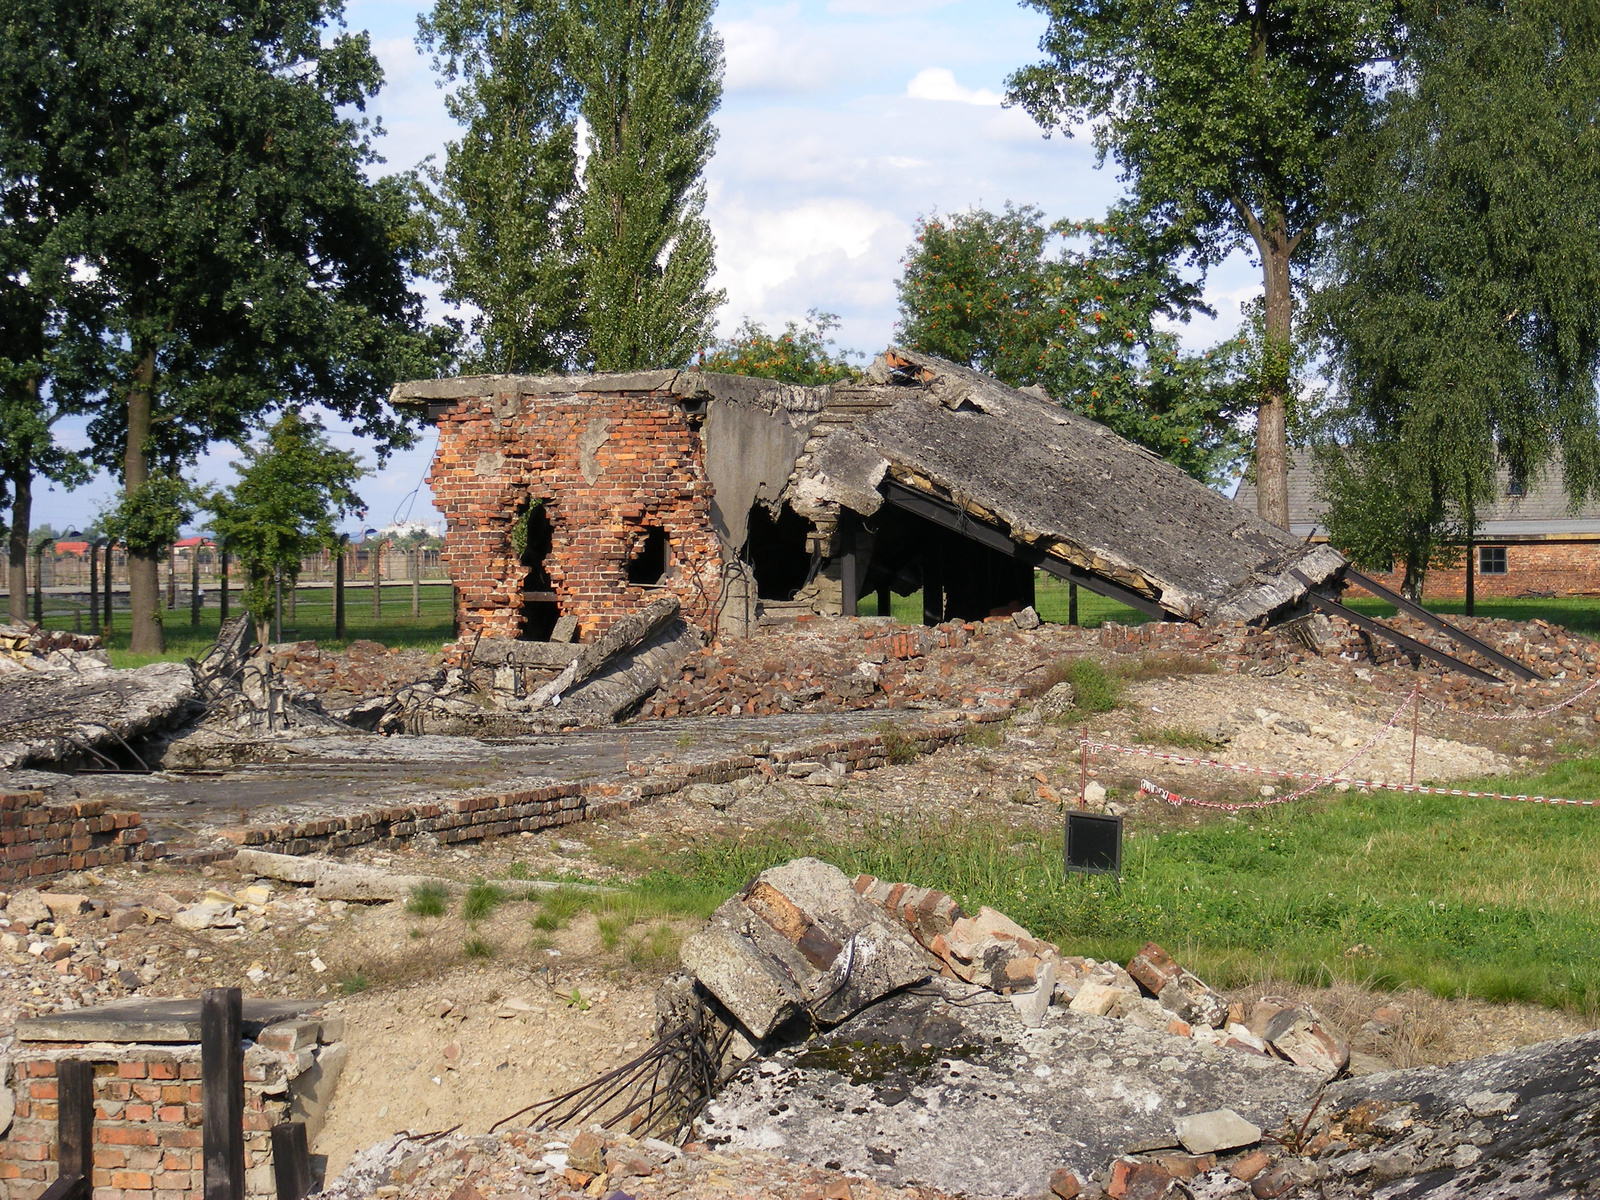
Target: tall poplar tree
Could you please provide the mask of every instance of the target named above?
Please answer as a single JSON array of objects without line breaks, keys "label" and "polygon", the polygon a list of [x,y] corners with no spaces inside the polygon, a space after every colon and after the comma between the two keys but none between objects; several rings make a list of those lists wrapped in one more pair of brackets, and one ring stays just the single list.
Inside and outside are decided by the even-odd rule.
[{"label": "tall poplar tree", "polygon": [[1260,262],[1264,287],[1263,350],[1257,368],[1255,467],[1262,518],[1288,528],[1287,435],[1296,276],[1328,211],[1324,170],[1338,139],[1365,120],[1371,87],[1365,69],[1382,57],[1395,28],[1395,0],[1024,0],[1050,17],[1041,63],[1014,73],[1007,94],[1046,128],[1070,132],[1088,122],[1101,155],[1112,154],[1123,168],[1143,218],[1195,236],[1201,263],[1214,263],[1241,245],[1251,246]]},{"label": "tall poplar tree", "polygon": [[624,370],[683,365],[710,340],[713,314],[726,295],[709,287],[716,249],[704,211],[706,197],[701,176],[714,148],[717,133],[710,119],[720,103],[723,68],[722,45],[710,22],[714,0],[567,0],[567,42],[570,68],[581,92],[580,109],[588,128],[588,157],[583,174],[581,270],[590,355],[599,370]]},{"label": "tall poplar tree", "polygon": [[563,41],[566,27],[560,0],[438,0],[430,15],[419,18],[418,46],[432,53],[435,70],[459,87],[445,98],[448,114],[465,127],[461,139],[448,143],[444,166],[427,168],[423,203],[432,224],[430,271],[443,282],[446,301],[471,307],[472,342],[462,363],[469,372],[534,373],[568,370],[584,360],[579,244],[577,86],[566,68]]},{"label": "tall poplar tree", "polygon": [[1373,133],[1354,141],[1330,176],[1345,217],[1332,226],[1321,250],[1315,302],[1338,391],[1321,465],[1330,534],[1365,566],[1405,562],[1407,591],[1420,594],[1429,564],[1473,534],[1477,512],[1493,499],[1497,466],[1522,482],[1538,479],[1559,455],[1568,499],[1575,506],[1600,493],[1600,431],[1596,387],[1600,354],[1600,13],[1590,0],[1426,0],[1407,11],[1405,49]]},{"label": "tall poplar tree", "polygon": [[[98,0],[71,8],[76,20],[41,29],[33,51],[71,65],[50,97],[44,140],[80,178],[92,180],[66,215],[105,302],[95,329],[108,365],[82,392],[103,398],[90,429],[95,459],[121,475],[129,528],[169,529],[168,499],[184,492],[172,475],[212,440],[240,440],[262,413],[287,404],[323,403],[387,446],[411,436],[400,418],[382,402],[393,379],[434,373],[438,348],[421,329],[421,301],[408,287],[410,205],[404,188],[392,181],[367,182],[373,129],[359,114],[382,80],[366,36],[337,31],[342,9],[335,0]],[[131,648],[148,653],[162,649],[156,549],[130,545]]]}]

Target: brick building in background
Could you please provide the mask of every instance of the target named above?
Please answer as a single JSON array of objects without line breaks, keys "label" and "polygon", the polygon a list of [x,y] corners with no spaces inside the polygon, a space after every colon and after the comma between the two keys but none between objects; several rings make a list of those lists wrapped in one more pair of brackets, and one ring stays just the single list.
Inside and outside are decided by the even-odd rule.
[{"label": "brick building in background", "polygon": [[[1600,502],[1590,502],[1571,513],[1558,462],[1536,479],[1519,488],[1504,470],[1497,473],[1495,498],[1482,509],[1470,564],[1476,599],[1600,594]],[[1321,519],[1326,506],[1317,499],[1315,469],[1304,459],[1291,469],[1289,485],[1290,533],[1313,544],[1329,541]],[[1430,569],[1424,582],[1426,600],[1461,600],[1465,598],[1469,563],[1465,561],[1455,567]],[[1255,513],[1257,500],[1255,486],[1246,480],[1235,496],[1236,503]],[[1376,579],[1398,590],[1403,580],[1403,565],[1387,574],[1372,573]]]}]

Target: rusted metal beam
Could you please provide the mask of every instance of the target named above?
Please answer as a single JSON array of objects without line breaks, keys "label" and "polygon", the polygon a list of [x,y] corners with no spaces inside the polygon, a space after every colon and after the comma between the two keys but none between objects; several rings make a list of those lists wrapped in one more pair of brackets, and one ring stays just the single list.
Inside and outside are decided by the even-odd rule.
[{"label": "rusted metal beam", "polygon": [[1505,682],[1446,653],[1401,633],[1334,600],[1307,588],[1306,600],[1320,610],[1349,622],[1366,631],[1377,636],[1406,651],[1429,659],[1478,681],[1500,685]]},{"label": "rusted metal beam", "polygon": [[1347,568],[1344,573],[1346,579],[1375,596],[1392,604],[1398,609],[1451,638],[1455,642],[1481,655],[1525,681],[1541,680],[1545,677],[1522,663],[1507,656],[1468,633],[1454,626],[1397,592],[1352,568]]}]

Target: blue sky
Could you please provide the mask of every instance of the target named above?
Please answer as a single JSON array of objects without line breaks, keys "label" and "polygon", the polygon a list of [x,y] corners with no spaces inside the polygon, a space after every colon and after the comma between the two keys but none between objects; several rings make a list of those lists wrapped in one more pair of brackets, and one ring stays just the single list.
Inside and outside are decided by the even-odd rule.
[{"label": "blue sky", "polygon": [[[707,171],[708,214],[718,245],[717,284],[729,293],[719,324],[728,333],[747,315],[775,327],[815,307],[841,316],[840,343],[871,355],[893,340],[900,263],[919,215],[1013,202],[1037,204],[1050,218],[1098,216],[1122,191],[1114,162],[1097,170],[1094,149],[1085,139],[1046,138],[1023,112],[999,105],[1007,73],[1036,59],[1045,18],[1005,0],[799,0],[785,5],[723,0],[715,20],[726,46],[727,70],[717,152]],[[435,76],[412,42],[419,6],[402,0],[353,0],[346,11],[349,27],[370,30],[387,82],[374,108],[387,132],[379,144],[389,170],[408,170],[455,136]],[[360,485],[372,526],[403,518],[437,521],[424,480],[433,441],[427,436]],[[1184,339],[1197,346],[1217,340],[1237,325],[1239,304],[1259,292],[1259,272],[1238,254],[1207,282],[1218,320],[1189,328]],[[74,493],[36,492],[35,519],[62,528],[90,521],[113,489],[104,476]],[[205,481],[228,482],[234,450],[223,445],[203,458],[197,473]],[[370,448],[336,428],[336,439],[376,463]],[[82,445],[82,423],[62,429],[63,441]]]}]

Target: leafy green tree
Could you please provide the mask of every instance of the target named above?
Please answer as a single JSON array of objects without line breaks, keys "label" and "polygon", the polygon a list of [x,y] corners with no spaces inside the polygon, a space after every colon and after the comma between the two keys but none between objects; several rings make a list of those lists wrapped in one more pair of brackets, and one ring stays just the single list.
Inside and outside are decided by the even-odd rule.
[{"label": "leafy green tree", "polygon": [[[173,474],[211,440],[240,438],[262,413],[286,405],[319,401],[387,445],[404,443],[412,434],[384,399],[394,379],[434,373],[443,346],[421,328],[421,301],[408,287],[408,258],[417,250],[408,190],[401,181],[368,182],[365,171],[377,161],[363,108],[382,80],[366,36],[342,32],[338,0],[77,0],[59,5],[58,19],[5,29],[30,52],[73,65],[52,82],[35,139],[74,184],[60,218],[76,245],[63,259],[90,267],[102,304],[83,341],[100,354],[99,368],[73,383],[77,401],[97,403],[90,433],[97,462],[118,472],[135,509],[157,511],[137,498],[156,473]],[[132,647],[159,651],[158,558],[143,544],[130,546]],[[14,7],[53,8],[48,0],[16,0]]]},{"label": "leafy green tree", "polygon": [[861,357],[858,352],[835,350],[831,332],[839,327],[838,315],[811,309],[802,323],[789,320],[781,333],[773,334],[748,316],[730,338],[718,340],[701,353],[695,366],[702,370],[766,378],[794,384],[814,386],[857,378],[859,372],[849,361],[851,357]]},{"label": "leafy green tree", "polygon": [[52,427],[69,407],[55,383],[64,366],[60,360],[62,337],[84,289],[73,282],[67,256],[71,242],[70,231],[63,230],[61,215],[70,208],[76,178],[57,155],[49,153],[39,134],[49,120],[47,103],[71,65],[36,53],[38,33],[69,17],[75,5],[65,2],[41,7],[21,3],[0,13],[0,492],[10,500],[8,551],[10,614],[14,620],[27,620],[26,578],[34,482],[40,476],[70,488],[84,481],[88,473],[82,458],[63,449],[55,440]]},{"label": "leafy green tree", "polygon": [[1255,461],[1261,517],[1287,528],[1287,439],[1295,275],[1328,211],[1324,174],[1339,139],[1365,121],[1371,93],[1366,69],[1389,53],[1397,0],[1025,0],[1051,21],[1041,44],[1046,59],[1011,76],[1008,96],[1048,129],[1090,124],[1100,155],[1112,154],[1123,168],[1141,218],[1194,237],[1200,264],[1213,264],[1241,244],[1253,247],[1263,269],[1265,353],[1257,365]]},{"label": "leafy green tree", "polygon": [[1237,381],[1238,342],[1201,355],[1184,352],[1170,326],[1203,309],[1196,284],[1181,277],[1168,246],[1120,210],[1100,222],[1045,223],[1037,208],[1008,206],[1002,214],[981,210],[921,220],[900,281],[901,337],[913,348],[983,370],[1016,387],[1037,386],[1060,403],[1155,451],[1203,481],[1218,482],[1237,463],[1242,447],[1233,416],[1243,403]]},{"label": "leafy green tree", "polygon": [[581,93],[580,110],[589,130],[582,199],[582,284],[590,355],[597,369],[611,371],[683,365],[710,340],[712,316],[726,296],[709,288],[716,248],[704,214],[705,194],[701,176],[717,138],[710,119],[721,101],[722,43],[710,24],[714,0],[566,0],[565,42],[571,73]]},{"label": "leafy green tree", "polygon": [[1600,420],[1595,403],[1600,340],[1600,15],[1583,0],[1461,1],[1407,11],[1407,44],[1372,132],[1353,141],[1330,178],[1347,217],[1331,227],[1322,247],[1314,305],[1338,392],[1322,433],[1322,486],[1333,540],[1373,567],[1404,560],[1407,590],[1420,595],[1427,570],[1472,534],[1502,463],[1514,479],[1535,479],[1558,456],[1572,504],[1600,493]]},{"label": "leafy green tree", "polygon": [[447,145],[444,168],[428,167],[421,198],[432,228],[429,268],[443,283],[445,300],[471,306],[473,344],[462,365],[477,373],[534,373],[567,370],[583,360],[585,339],[581,298],[576,118],[578,93],[562,53],[565,24],[560,0],[438,0],[430,15],[418,19],[418,41],[445,80],[460,84],[445,100],[450,116],[465,127],[462,138]]},{"label": "leafy green tree", "polygon": [[292,591],[305,558],[339,545],[338,520],[363,506],[353,487],[365,473],[356,454],[331,447],[322,428],[291,409],[274,421],[261,441],[244,447],[242,462],[233,464],[240,478],[231,488],[212,494],[205,503],[214,516],[213,530],[227,552],[236,558],[245,579],[241,602],[256,624],[258,642],[268,644],[278,579]]}]

